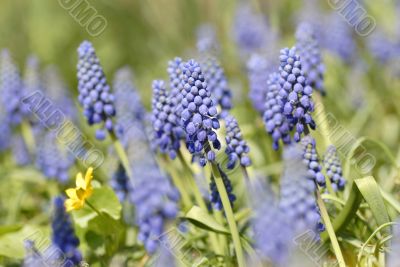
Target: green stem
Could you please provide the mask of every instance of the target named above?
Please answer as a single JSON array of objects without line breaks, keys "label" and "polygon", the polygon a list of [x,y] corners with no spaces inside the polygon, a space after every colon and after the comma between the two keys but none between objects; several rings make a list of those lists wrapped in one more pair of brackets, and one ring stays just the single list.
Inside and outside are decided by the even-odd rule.
[{"label": "green stem", "polygon": [[189,210],[191,207],[191,201],[190,196],[185,187],[181,179],[178,175],[176,171],[173,167],[171,163],[168,158],[163,156],[161,160],[164,167],[169,173],[173,182],[180,192],[180,193],[182,197],[182,201],[184,206],[185,212]]},{"label": "green stem", "polygon": [[133,179],[133,177],[129,162],[127,155],[121,143],[116,136],[114,132],[115,131],[109,131],[110,137],[112,141],[116,151],[127,174],[130,179]]},{"label": "green stem", "polygon": [[[194,176],[192,171],[188,165],[182,154],[180,150],[178,150],[177,155],[183,167],[184,171],[184,176],[187,176],[187,182],[188,180],[190,186],[196,202],[200,207],[202,209],[207,212],[208,212],[208,208],[198,187],[194,180]],[[216,233],[209,232],[211,246],[212,246],[217,254],[223,254],[223,248],[220,246],[220,242],[218,241],[218,237]]]},{"label": "green stem", "polygon": [[30,127],[29,121],[23,120],[20,127],[21,127],[21,134],[26,145],[30,155],[33,156],[35,155],[35,146],[36,148],[35,139],[32,130],[31,125]]},{"label": "green stem", "polygon": [[240,238],[237,226],[227,192],[221,176],[220,170],[219,170],[217,164],[211,161],[212,171],[215,181],[224,209],[230,230],[233,241],[237,259],[238,265],[240,267],[244,267],[245,263]]},{"label": "green stem", "polygon": [[331,241],[332,246],[337,259],[340,267],[346,267],[344,259],[337,239],[335,233],[334,229],[330,220],[329,215],[327,211],[318,189],[317,190],[317,202],[320,209],[322,219],[323,219],[324,223],[330,239]]}]

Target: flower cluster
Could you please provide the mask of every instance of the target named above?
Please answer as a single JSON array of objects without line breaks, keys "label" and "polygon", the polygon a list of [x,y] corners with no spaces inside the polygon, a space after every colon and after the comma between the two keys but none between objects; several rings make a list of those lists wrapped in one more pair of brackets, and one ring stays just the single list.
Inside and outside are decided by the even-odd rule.
[{"label": "flower cluster", "polygon": [[24,89],[26,94],[30,94],[36,91],[44,91],[43,84],[41,77],[39,65],[39,60],[36,56],[32,55],[27,58],[25,69],[23,84],[24,84]]},{"label": "flower cluster", "polygon": [[197,30],[197,43],[196,45],[199,52],[202,53],[213,54],[213,55],[217,54],[220,49],[219,44],[217,38],[217,34],[214,27],[212,25],[208,24],[202,24]]},{"label": "flower cluster", "polygon": [[153,89],[152,108],[152,124],[154,133],[154,137],[152,141],[156,144],[154,145],[159,148],[162,153],[168,153],[171,158],[174,159],[180,147],[180,140],[184,138],[185,134],[180,124],[179,118],[175,112],[175,107],[171,100],[169,94],[166,90],[165,82],[160,80],[155,80],[152,85]]},{"label": "flower cluster", "polygon": [[[210,201],[214,206],[214,208],[218,210],[222,210],[223,208],[222,200],[221,200],[219,192],[214,177],[211,177],[210,188],[211,193],[210,196]],[[236,200],[236,196],[233,194],[233,190],[230,179],[228,177],[224,171],[218,165],[219,173],[221,174],[221,178],[225,187],[231,205],[232,207],[235,200]]]},{"label": "flower cluster", "polygon": [[140,96],[135,87],[133,80],[133,75],[131,69],[128,67],[124,67],[116,71],[114,76],[113,85],[114,92],[115,98],[115,104],[117,113],[116,116],[116,131],[119,136],[123,135],[124,131],[127,131],[133,121],[141,121],[144,119],[146,112],[144,107],[142,104]]},{"label": "flower cluster", "polygon": [[0,152],[2,152],[8,149],[10,146],[12,135],[11,128],[9,123],[7,120],[7,115],[6,115],[2,105],[0,105],[0,131],[2,136],[0,139]]},{"label": "flower cluster", "polygon": [[325,178],[323,174],[322,173],[322,168],[316,149],[316,144],[314,139],[310,136],[307,136],[302,139],[301,144],[303,148],[303,161],[306,165],[308,169],[309,176],[313,179],[315,180],[315,182],[324,187],[326,184]]},{"label": "flower cluster", "polygon": [[399,46],[395,42],[391,40],[380,30],[375,30],[367,39],[367,46],[370,52],[374,58],[378,60],[381,64],[386,64],[394,58],[399,54]]},{"label": "flower cluster", "polygon": [[[255,245],[264,259],[272,261],[275,265],[273,266],[287,266],[287,261],[290,253],[292,241],[294,237],[293,230],[290,222],[284,210],[280,209],[273,193],[270,189],[263,184],[258,183],[253,186],[250,197],[253,203],[254,211],[254,216],[252,220],[252,224],[254,233]],[[286,229],[283,232],[282,229]]]},{"label": "flower cluster", "polygon": [[28,110],[23,106],[25,105],[20,105],[20,100],[24,97],[24,93],[23,84],[18,69],[13,60],[8,50],[4,50],[1,52],[0,67],[0,82],[1,102],[5,113],[7,117],[6,121],[14,125],[18,125],[22,120],[23,117],[28,114]]},{"label": "flower cluster", "polygon": [[265,99],[268,89],[267,80],[268,82],[268,74],[271,73],[271,65],[266,58],[258,54],[253,54],[247,63],[247,68],[249,83],[250,90],[249,91],[249,97],[251,101],[254,108],[262,115],[265,110]]},{"label": "flower cluster", "polygon": [[284,144],[288,144],[291,142],[290,133],[292,126],[290,122],[287,118],[283,113],[283,109],[284,105],[281,97],[279,94],[280,90],[279,79],[280,75],[275,72],[271,74],[270,73],[267,84],[268,86],[268,91],[266,95],[265,102],[265,111],[263,117],[265,125],[266,131],[272,136],[273,142],[272,146],[275,151],[279,148],[279,140],[282,140]]},{"label": "flower cluster", "polygon": [[41,170],[46,177],[52,179],[56,179],[62,183],[67,183],[69,176],[69,168],[73,165],[74,161],[74,157],[70,154],[68,154],[66,150],[61,148],[57,142],[55,132],[47,132],[40,139],[37,148],[36,163],[37,167]]},{"label": "flower cluster", "polygon": [[344,189],[346,183],[346,179],[343,177],[342,172],[342,166],[335,147],[336,146],[330,145],[325,153],[323,161],[324,167],[325,168],[327,177],[330,179],[332,187],[335,191]]},{"label": "flower cluster", "polygon": [[321,217],[319,211],[316,201],[315,195],[316,187],[314,179],[309,175],[305,166],[302,160],[302,151],[300,145],[296,144],[284,150],[284,171],[281,184],[281,194],[280,207],[286,214],[292,223],[293,230],[296,234],[303,233],[308,230],[313,229],[316,235],[320,232],[324,230],[324,226],[321,221]]},{"label": "flower cluster", "polygon": [[236,12],[235,17],[233,28],[234,38],[237,44],[242,51],[247,52],[253,52],[257,50],[261,50],[267,43],[268,39],[269,28],[266,21],[262,15],[254,12],[249,4],[242,3],[244,4],[239,5]]},{"label": "flower cluster", "polygon": [[[179,119],[180,118],[182,110],[182,104],[181,106],[182,96],[181,92],[183,88],[182,80],[183,82],[183,62],[181,58],[177,57],[174,59],[169,61],[168,64],[167,71],[169,76],[170,84],[170,99],[171,103],[175,108],[175,112]],[[180,120],[179,123],[181,123]]]},{"label": "flower cluster", "polygon": [[321,40],[321,45],[341,58],[344,62],[348,63],[352,62],[356,54],[356,45],[352,35],[351,27],[344,21],[342,17],[337,14],[331,14],[327,19],[326,24],[324,28]]},{"label": "flower cluster", "polygon": [[313,27],[307,23],[301,23],[298,27],[296,33],[297,44],[296,47],[299,53],[301,61],[302,69],[307,79],[307,83],[314,89],[318,91],[323,95],[325,95],[325,91],[323,82],[324,70],[324,66],[322,63],[322,59],[318,42],[315,35]]},{"label": "flower cluster", "polygon": [[313,89],[308,85],[302,69],[300,58],[296,52],[296,48],[294,47],[290,49],[286,48],[281,50],[280,55],[280,78],[279,82],[281,87],[280,92],[284,106],[283,112],[292,122],[296,126],[296,131],[294,135],[294,139],[296,142],[300,141],[301,134],[309,130],[305,128],[309,126],[313,129],[315,129],[315,123],[310,114],[314,109],[314,104],[311,97]]},{"label": "flower cluster", "polygon": [[[200,66],[195,60],[190,60],[183,65],[183,72],[182,79],[183,87],[181,91],[181,102],[183,110],[182,109],[181,118],[182,124],[186,132],[186,144],[190,153],[199,157],[200,166],[205,166],[208,160],[213,162],[215,158],[215,153],[209,146],[209,142],[212,142],[213,147],[218,150],[221,146],[216,134],[215,130],[219,128],[220,126],[217,116],[217,110],[211,98],[211,93],[207,86],[205,79]],[[207,155],[207,159],[203,151],[206,150]]]},{"label": "flower cluster", "polygon": [[133,187],[130,181],[122,164],[118,164],[117,170],[114,173],[111,178],[110,183],[111,186],[114,190],[120,202],[123,202],[128,199],[133,191]]},{"label": "flower cluster", "polygon": [[227,115],[229,111],[232,107],[232,94],[230,89],[223,69],[220,65],[217,59],[214,57],[209,56],[205,60],[201,65],[205,78],[207,82],[207,88],[209,88],[214,103],[219,106],[221,110],[220,115],[223,119]]},{"label": "flower cluster", "polygon": [[144,243],[145,248],[149,254],[154,254],[158,248],[159,242],[158,240],[164,231],[164,226],[167,219],[173,219],[177,216],[178,210],[177,203],[180,197],[178,192],[170,183],[167,177],[160,172],[157,168],[157,166],[147,166],[150,168],[144,169],[141,177],[135,176],[136,180],[134,189],[131,195],[131,199],[136,208],[136,222],[139,227],[139,240]]},{"label": "flower cluster", "polygon": [[229,160],[227,167],[229,169],[233,169],[235,166],[237,161],[239,161],[241,166],[246,167],[251,165],[251,161],[247,154],[249,153],[250,149],[247,144],[245,140],[244,140],[236,119],[232,115],[226,116],[226,137],[225,137],[227,145],[225,152],[228,156]]},{"label": "flower cluster", "polygon": [[76,109],[70,94],[69,93],[69,89],[65,83],[62,79],[58,69],[54,66],[49,66],[44,70],[43,75],[43,87],[45,91],[47,96],[52,100],[53,100],[55,104],[67,117],[73,121],[77,119]]},{"label": "flower cluster", "polygon": [[53,235],[52,236],[52,243],[62,251],[66,259],[70,260],[77,266],[82,259],[82,255],[78,249],[79,244],[79,240],[76,236],[73,227],[69,214],[67,214],[64,205],[64,199],[61,197],[56,197],[54,201],[54,212],[52,224]]},{"label": "flower cluster", "polygon": [[[95,53],[95,50],[90,42],[84,40],[78,49],[78,53],[79,59],[77,67],[78,72],[77,72],[79,95],[78,100],[83,107],[85,116],[89,125],[104,123],[104,127],[109,131],[113,131],[113,126],[112,117],[116,115],[114,104],[114,96],[111,94],[109,85],[108,85],[102,68],[98,58]],[[103,128],[96,131],[96,137],[99,141],[105,139],[106,135]]]}]

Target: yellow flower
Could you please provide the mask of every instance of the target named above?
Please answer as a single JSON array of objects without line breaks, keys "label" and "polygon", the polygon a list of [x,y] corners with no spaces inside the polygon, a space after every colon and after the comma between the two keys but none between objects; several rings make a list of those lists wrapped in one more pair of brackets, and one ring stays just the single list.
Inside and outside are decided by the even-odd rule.
[{"label": "yellow flower", "polygon": [[76,177],[76,187],[74,188],[70,188],[66,190],[66,193],[69,198],[65,200],[65,207],[67,211],[76,210],[77,210],[83,207],[85,203],[85,199],[91,196],[93,189],[92,184],[91,186],[91,181],[93,178],[93,168],[89,167],[85,175],[85,176],[84,180],[82,173],[78,173]]}]

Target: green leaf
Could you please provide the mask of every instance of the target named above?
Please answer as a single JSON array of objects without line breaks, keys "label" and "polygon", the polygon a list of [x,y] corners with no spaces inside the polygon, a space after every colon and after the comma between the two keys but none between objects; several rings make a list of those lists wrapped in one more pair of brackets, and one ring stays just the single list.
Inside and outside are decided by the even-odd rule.
[{"label": "green leaf", "polygon": [[[354,180],[349,197],[345,205],[342,210],[335,219],[332,224],[334,229],[336,233],[343,231],[351,220],[356,216],[356,213],[360,205],[362,199],[364,198],[368,204],[377,224],[380,225],[384,224],[390,221],[388,213],[381,194],[379,187],[372,176],[367,177]],[[327,232],[320,235],[323,242],[327,241],[328,237]]]},{"label": "green leaf", "polygon": [[[114,192],[110,187],[106,186],[101,186],[103,187],[93,189],[93,194],[88,200],[97,210],[108,215],[115,220],[120,220],[122,207],[117,197]],[[96,212],[87,205],[85,205],[82,209],[72,212],[72,215],[76,224],[83,228],[86,228],[91,220],[98,216]]]},{"label": "green leaf", "polygon": [[19,231],[22,227],[22,225],[2,225],[4,226],[0,226],[0,236],[4,234],[7,234],[13,232]]},{"label": "green leaf", "polygon": [[[369,176],[362,179],[356,179],[355,184],[357,185],[358,189],[368,204],[375,219],[378,225],[383,225],[391,221],[390,219],[380,191],[379,187],[376,182],[372,176]],[[386,227],[383,231],[387,231]]]},{"label": "green leaf", "polygon": [[120,220],[122,207],[118,199],[118,198],[114,192],[111,187],[105,186],[100,187],[102,188],[95,188],[93,191],[93,195],[88,199],[92,205],[96,208],[101,212],[108,214],[111,217],[116,220]]},{"label": "green leaf", "polygon": [[35,242],[35,246],[41,251],[45,250],[50,244],[50,240],[47,232],[43,229],[30,225],[26,225],[18,231],[11,232],[7,234],[0,236],[0,256],[3,256],[15,259],[20,259],[24,258],[25,253],[24,242],[29,239]]},{"label": "green leaf", "polygon": [[197,206],[193,206],[188,212],[185,217],[188,220],[193,224],[198,227],[205,230],[224,234],[229,235],[230,233],[225,227],[221,225],[210,215],[199,207]]}]

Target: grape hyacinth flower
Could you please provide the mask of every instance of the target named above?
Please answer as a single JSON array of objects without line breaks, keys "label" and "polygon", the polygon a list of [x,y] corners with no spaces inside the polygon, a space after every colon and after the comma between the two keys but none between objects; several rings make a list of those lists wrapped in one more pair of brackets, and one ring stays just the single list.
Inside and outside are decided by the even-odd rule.
[{"label": "grape hyacinth flower", "polygon": [[356,54],[356,45],[352,35],[352,31],[351,27],[342,17],[337,14],[332,13],[327,19],[321,40],[321,46],[327,49],[341,58],[345,63],[349,64],[353,61]]},{"label": "grape hyacinth flower", "polygon": [[322,168],[316,149],[316,143],[314,139],[310,136],[307,136],[302,139],[301,144],[303,148],[303,161],[307,167],[308,169],[309,176],[313,178],[317,184],[325,188],[326,184],[325,178],[322,172]]},{"label": "grape hyacinth flower", "polygon": [[36,91],[40,91],[42,92],[44,91],[43,84],[40,73],[39,59],[36,56],[32,55],[27,58],[25,69],[24,78],[23,83],[26,94],[30,94]]},{"label": "grape hyacinth flower", "polygon": [[26,145],[22,137],[20,136],[13,136],[11,143],[11,148],[13,156],[14,159],[17,165],[22,166],[28,165],[31,163],[31,159]]},{"label": "grape hyacinth flower", "polygon": [[372,56],[382,64],[386,64],[391,60],[396,57],[399,53],[398,46],[395,42],[389,39],[382,30],[381,30],[376,29],[367,39],[367,46]]},{"label": "grape hyacinth flower", "polygon": [[[212,175],[211,179],[210,186],[211,195],[210,193],[210,201],[213,205],[215,209],[219,210],[223,210],[223,205],[220,196],[219,192],[218,192],[214,177]],[[229,199],[231,205],[233,208],[233,204],[236,199],[236,197],[233,193],[233,189],[230,180],[224,171],[218,166],[219,171]]]},{"label": "grape hyacinth flower", "polygon": [[302,70],[301,62],[294,46],[292,49],[286,48],[281,50],[280,55],[280,78],[279,82],[281,87],[280,94],[284,103],[283,112],[293,124],[297,128],[293,138],[296,142],[300,141],[301,134],[308,132],[308,126],[314,130],[316,126],[314,121],[311,116],[311,112],[314,111],[314,104],[311,97],[313,89],[309,86]]},{"label": "grape hyacinth flower", "polygon": [[170,97],[172,105],[175,107],[175,111],[176,115],[180,118],[182,110],[182,106],[181,104],[182,98],[181,91],[183,88],[182,82],[183,78],[183,62],[181,58],[177,57],[168,62],[168,66],[167,71],[169,76],[171,92],[170,93]]},{"label": "grape hyacinth flower", "polygon": [[265,98],[268,91],[268,85],[267,85],[269,73],[273,72],[272,71],[271,65],[267,59],[267,58],[259,54],[253,54],[248,61],[247,65],[247,69],[250,89],[249,92],[249,97],[251,101],[254,108],[261,114],[263,114],[265,110]]},{"label": "grape hyacinth flower", "polygon": [[268,91],[266,95],[265,102],[265,111],[263,117],[266,131],[272,136],[273,142],[272,146],[275,151],[279,148],[279,140],[282,140],[284,144],[290,144],[291,142],[290,132],[292,128],[292,126],[290,122],[283,113],[283,107],[284,105],[281,97],[279,94],[280,90],[279,79],[280,75],[275,72],[271,74],[270,73],[267,84],[268,86]]},{"label": "grape hyacinth flower", "polygon": [[220,49],[219,44],[217,38],[217,34],[215,28],[210,24],[202,24],[197,30],[197,41],[196,45],[197,49],[200,53],[203,53],[215,55],[218,54],[218,53]]},{"label": "grape hyacinth flower", "polygon": [[21,99],[25,96],[24,92],[23,83],[21,79],[20,74],[17,67],[12,58],[10,53],[6,48],[1,52],[0,67],[0,84],[1,102],[5,113],[7,117],[6,121],[13,125],[19,125],[21,122],[23,117],[27,115],[29,111],[25,106],[20,103]]},{"label": "grape hyacinth flower", "polygon": [[54,201],[54,212],[52,224],[52,241],[53,245],[59,248],[67,260],[71,261],[73,264],[78,265],[82,259],[82,255],[78,249],[79,244],[79,240],[76,236],[74,231],[72,222],[70,216],[66,211],[64,205],[64,199],[61,197],[56,197]]},{"label": "grape hyacinth flower", "polygon": [[133,191],[133,187],[130,181],[122,164],[118,164],[117,170],[114,173],[110,182],[111,187],[113,188],[120,202],[125,202],[123,201],[128,200],[130,195]]},{"label": "grape hyacinth flower", "polygon": [[[279,208],[279,204],[272,191],[267,185],[260,180],[253,180],[250,188],[251,190],[250,198],[254,211],[254,215],[251,221],[253,227],[254,237],[256,247],[264,261],[271,261],[276,266],[287,266],[288,261],[292,247],[294,235],[289,219],[284,210]],[[286,229],[283,232],[282,229]]]},{"label": "grape hyacinth flower", "polygon": [[153,89],[152,110],[152,118],[151,118],[154,134],[154,138],[152,140],[162,153],[168,153],[171,159],[175,159],[177,152],[180,148],[180,140],[184,138],[185,134],[183,130],[180,126],[179,117],[175,113],[175,107],[171,101],[169,94],[166,90],[165,82],[161,80],[155,80],[152,85]]},{"label": "grape hyacinth flower", "polygon": [[131,201],[135,204],[136,210],[136,222],[139,227],[138,239],[144,244],[146,251],[150,254],[154,254],[158,248],[160,236],[163,234],[165,225],[167,220],[173,219],[177,216],[178,210],[177,202],[180,200],[179,192],[172,185],[166,176],[159,171],[155,165],[149,164],[149,166],[141,166],[137,168],[142,170],[141,176],[133,175],[136,179],[134,189],[131,195]]},{"label": "grape hyacinth flower", "polygon": [[313,177],[311,177],[306,167],[302,161],[302,149],[298,143],[286,148],[284,152],[284,172],[281,181],[281,192],[280,207],[286,214],[289,218],[295,234],[300,234],[312,229],[316,237],[319,237],[318,233],[324,231],[324,225],[322,224],[319,209],[316,203],[316,199],[315,195],[316,189],[316,185]]},{"label": "grape hyacinth flower", "polygon": [[325,153],[323,161],[324,167],[325,168],[327,177],[330,179],[333,190],[335,191],[344,189],[346,183],[346,179],[343,177],[342,172],[342,166],[335,147],[336,146],[330,145]]},{"label": "grape hyacinth flower", "polygon": [[47,178],[51,179],[55,179],[62,183],[66,183],[69,178],[69,171],[70,167],[74,164],[74,158],[72,154],[68,154],[66,150],[61,148],[57,141],[55,132],[46,132],[39,140],[39,144],[37,148],[36,163],[37,166]]},{"label": "grape hyacinth flower", "polygon": [[242,167],[247,167],[251,165],[251,161],[247,154],[249,153],[250,149],[248,146],[246,141],[244,140],[237,121],[232,115],[226,116],[226,137],[225,137],[227,145],[225,152],[228,156],[229,160],[227,167],[229,169],[233,169],[238,161]]},{"label": "grape hyacinth flower", "polygon": [[89,124],[90,125],[103,123],[102,128],[96,131],[96,138],[99,140],[104,140],[106,136],[104,129],[104,126],[109,132],[113,132],[113,124],[112,119],[115,115],[114,96],[111,94],[109,85],[107,83],[106,78],[98,58],[95,53],[95,50],[90,42],[84,40],[78,48],[78,54],[79,58],[77,68],[77,72],[79,95],[78,99],[84,110],[84,114]]},{"label": "grape hyacinth flower", "polygon": [[318,91],[323,95],[327,94],[326,93],[324,87],[324,66],[322,62],[322,59],[318,42],[313,28],[310,24],[306,23],[301,23],[298,27],[296,33],[296,37],[297,43],[296,47],[300,57],[301,61],[302,69],[306,78],[307,83],[314,89]]},{"label": "grape hyacinth flower", "polygon": [[7,120],[7,115],[4,110],[3,105],[0,105],[0,130],[2,137],[1,135],[0,142],[0,152],[2,152],[8,149],[10,146],[12,135],[12,133],[10,125],[8,121]]},{"label": "grape hyacinth flower", "polygon": [[118,70],[117,70],[114,76],[113,85],[115,100],[115,104],[117,112],[116,117],[116,125],[117,133],[120,135],[130,127],[132,121],[138,121],[140,122],[144,120],[146,112],[141,100],[140,96],[133,82],[133,75],[132,70],[128,67],[124,67]]},{"label": "grape hyacinth flower", "polygon": [[72,99],[69,89],[62,78],[58,68],[52,65],[47,67],[44,71],[42,75],[43,85],[44,90],[47,96],[54,102],[55,106],[61,110],[67,118],[74,121],[77,119],[76,108]]},{"label": "grape hyacinth flower", "polygon": [[258,14],[253,11],[250,5],[246,3],[241,3],[237,8],[233,28],[233,36],[235,41],[241,50],[245,53],[256,52],[254,51],[261,50],[267,44],[268,40],[269,28],[267,23],[262,14]]},{"label": "grape hyacinth flower", "polygon": [[230,89],[228,85],[228,82],[223,69],[217,59],[214,57],[208,56],[201,65],[202,69],[204,73],[204,76],[207,82],[207,86],[209,89],[214,103],[219,106],[221,110],[220,113],[221,118],[225,118],[232,107],[232,94]]},{"label": "grape hyacinth flower", "polygon": [[205,166],[208,161],[215,161],[215,153],[209,146],[209,142],[212,142],[213,148],[219,150],[221,145],[214,130],[219,129],[220,125],[217,116],[217,109],[214,104],[211,97],[211,93],[207,86],[201,67],[195,60],[190,60],[183,65],[183,73],[182,82],[184,86],[181,91],[182,106],[183,110],[181,114],[181,121],[186,133],[186,144],[189,151],[192,155],[199,157],[199,162],[201,166]]}]

